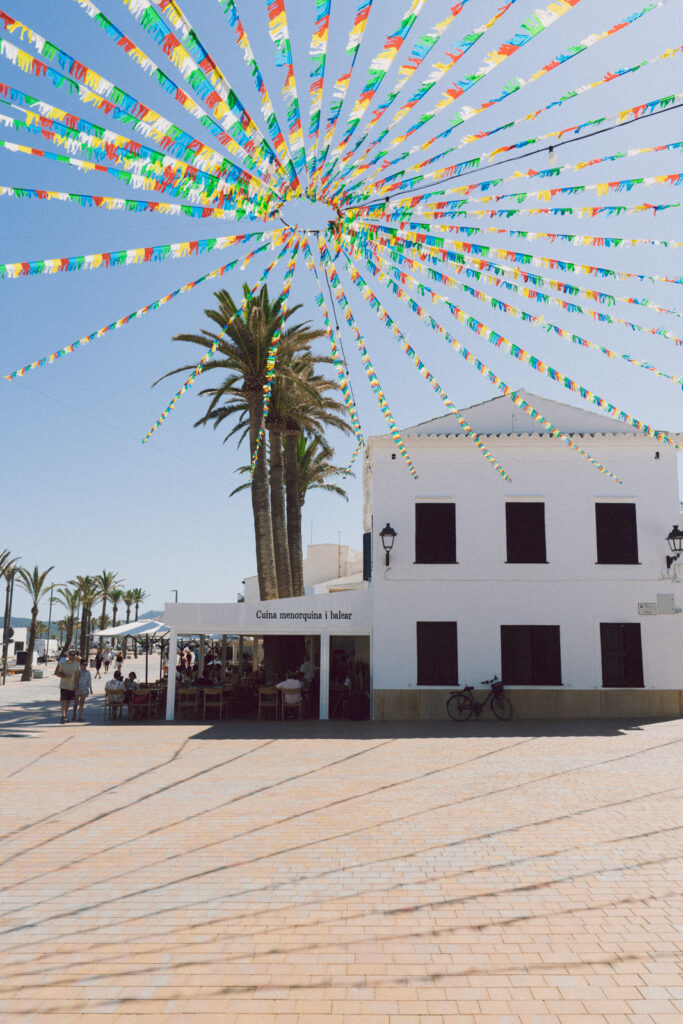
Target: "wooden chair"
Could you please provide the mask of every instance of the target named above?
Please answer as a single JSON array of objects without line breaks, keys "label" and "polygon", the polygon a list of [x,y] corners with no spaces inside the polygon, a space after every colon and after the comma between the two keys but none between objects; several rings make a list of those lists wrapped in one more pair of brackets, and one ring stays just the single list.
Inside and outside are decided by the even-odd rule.
[{"label": "wooden chair", "polygon": [[[292,687],[291,689],[285,688],[281,691],[281,717],[283,721],[288,713],[293,717],[300,719],[304,717],[303,713],[304,709],[304,699],[300,688],[296,688]],[[285,698],[288,693],[295,694],[298,698],[297,702],[287,703]]]},{"label": "wooden chair", "polygon": [[278,715],[279,698],[280,692],[276,686],[260,686],[258,690],[258,719],[262,719],[262,711],[270,710],[274,711],[274,718],[277,719]]},{"label": "wooden chair", "polygon": [[223,690],[219,687],[205,687],[203,694],[203,719],[206,720],[207,716],[207,710],[217,710],[219,720],[222,716],[223,708]]},{"label": "wooden chair", "polygon": [[103,714],[103,718],[115,719],[123,716],[124,698],[122,693],[105,693],[104,707]]},{"label": "wooden chair", "polygon": [[180,717],[197,717],[198,694],[196,688],[182,688],[177,691],[176,698],[176,706],[177,712]]},{"label": "wooden chair", "polygon": [[140,689],[132,694],[130,706],[130,714],[132,718],[145,718],[149,720],[151,718],[152,700],[152,694],[150,690],[144,690]]}]

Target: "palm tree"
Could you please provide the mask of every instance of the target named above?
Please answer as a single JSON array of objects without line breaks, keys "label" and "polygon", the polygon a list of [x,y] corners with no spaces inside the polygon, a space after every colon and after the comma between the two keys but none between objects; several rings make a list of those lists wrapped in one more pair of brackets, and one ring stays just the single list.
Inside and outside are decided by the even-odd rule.
[{"label": "palm tree", "polygon": [[[123,592],[122,598],[126,608],[126,624],[130,623],[130,617],[132,605],[133,605],[135,600],[134,591],[129,589]],[[126,656],[127,648],[127,638],[123,637],[123,655]]]},{"label": "palm tree", "polygon": [[90,623],[92,616],[92,607],[101,595],[99,584],[96,578],[85,574],[85,576],[78,576],[73,580],[69,581],[69,585],[77,588],[81,606],[81,615],[80,638],[79,646],[81,651],[81,657],[87,657],[89,648],[89,641]]},{"label": "palm tree", "polygon": [[11,552],[7,549],[0,551],[0,577],[7,577],[15,567],[19,559],[11,557]]},{"label": "palm tree", "polygon": [[[135,618],[137,621],[139,614],[139,607],[150,595],[141,588],[133,588],[130,592],[135,606]],[[135,654],[137,656],[137,642],[135,637],[133,641]]]},{"label": "palm tree", "polygon": [[[302,433],[297,446],[298,479],[300,508],[303,508],[308,490],[321,489],[342,497],[348,502],[348,496],[343,487],[329,482],[331,477],[337,477],[346,475],[345,468],[333,465],[330,461],[335,452],[318,436],[312,436]],[[353,476],[352,471],[347,474]]]},{"label": "palm tree", "polygon": [[122,600],[124,594],[124,590],[115,587],[109,591],[109,598],[112,604],[112,629],[116,627],[117,613],[118,605]]},{"label": "palm tree", "polygon": [[38,606],[40,601],[47,593],[50,588],[44,583],[55,566],[41,572],[36,565],[31,572],[22,567],[18,569],[20,584],[32,599],[31,614],[31,619],[25,666],[21,677],[21,681],[30,681],[32,677],[33,653],[34,655],[38,616]]},{"label": "palm tree", "polygon": [[120,581],[115,573],[103,570],[95,577],[100,589],[100,594],[102,601],[102,606],[99,625],[100,630],[105,628],[106,605],[111,596],[111,591]]},{"label": "palm tree", "polygon": [[[218,340],[217,357],[208,364],[205,370],[217,370],[227,374],[219,387],[207,389],[200,393],[211,397],[208,411],[194,426],[213,422],[215,428],[227,416],[237,413],[241,418],[246,409],[246,425],[248,429],[250,460],[254,458],[263,428],[263,389],[266,382],[267,357],[273,338],[282,327],[282,301],[280,297],[271,303],[266,286],[256,295],[244,284],[244,309],[239,308],[226,290],[215,292],[219,308],[204,311],[221,332],[234,315],[226,336],[219,339],[216,333],[204,331],[200,334],[179,334],[175,338],[204,348]],[[265,452],[261,452],[256,464],[251,485],[252,510],[255,534],[257,569],[261,600],[279,597],[269,490],[268,470]],[[323,334],[305,323],[282,329],[278,350],[277,373],[281,380],[295,383],[295,375],[290,366],[292,356],[308,351],[311,342]],[[160,379],[179,373],[185,373],[193,367],[187,366],[170,372]],[[300,306],[287,311],[285,319],[289,320]]]},{"label": "palm tree", "polygon": [[64,630],[65,638],[61,651],[61,655],[64,655],[70,648],[72,644],[79,604],[80,602],[79,593],[77,588],[64,586],[57,589],[57,596],[56,600],[65,607],[67,613],[62,622],[57,625]]}]

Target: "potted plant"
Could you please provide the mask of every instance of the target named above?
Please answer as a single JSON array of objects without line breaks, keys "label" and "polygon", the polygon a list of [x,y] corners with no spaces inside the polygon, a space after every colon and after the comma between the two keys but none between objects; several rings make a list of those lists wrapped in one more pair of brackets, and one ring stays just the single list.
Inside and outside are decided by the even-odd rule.
[{"label": "potted plant", "polygon": [[349,715],[352,720],[359,721],[367,719],[370,713],[370,677],[369,664],[361,660],[355,660],[349,667],[349,674],[350,684],[348,700]]}]

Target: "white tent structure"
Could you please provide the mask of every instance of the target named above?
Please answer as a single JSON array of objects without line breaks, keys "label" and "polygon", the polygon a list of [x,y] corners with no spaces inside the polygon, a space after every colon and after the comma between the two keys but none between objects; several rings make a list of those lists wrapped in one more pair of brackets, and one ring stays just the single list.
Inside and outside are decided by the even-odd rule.
[{"label": "white tent structure", "polygon": [[[149,619],[144,619],[129,623],[125,623],[116,627],[93,631],[93,636],[102,637],[155,637],[162,638],[169,634],[169,627],[159,620]],[[145,650],[145,682],[148,682],[148,662],[149,650],[148,645]],[[160,675],[163,661],[163,644],[160,666]]]}]

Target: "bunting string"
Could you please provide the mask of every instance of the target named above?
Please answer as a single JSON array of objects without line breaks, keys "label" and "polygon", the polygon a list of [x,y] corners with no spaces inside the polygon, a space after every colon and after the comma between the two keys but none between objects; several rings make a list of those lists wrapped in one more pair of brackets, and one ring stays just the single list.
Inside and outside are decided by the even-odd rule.
[{"label": "bunting string", "polygon": [[161,45],[169,59],[210,110],[210,115],[163,72],[157,64],[96,7],[92,0],[74,0],[81,8],[131,59],[219,140],[232,155],[243,160],[250,170],[258,172],[266,185],[276,191],[278,187],[272,176],[274,155],[267,146],[255,146],[243,128],[250,120],[238,98],[232,91],[226,92],[218,81],[213,86],[185,49],[171,33],[163,33],[164,25],[159,13],[145,0],[122,0],[147,32]]},{"label": "bunting string", "polygon": [[323,293],[318,270],[313,257],[307,236],[303,235],[301,240],[305,261],[309,271],[315,278],[316,284],[316,293],[315,302],[321,312],[325,329],[329,339],[332,359],[341,392],[349,414],[349,418],[360,447],[365,443],[357,410],[349,382],[347,368],[338,348],[329,316]]},{"label": "bunting string", "polygon": [[289,143],[294,165],[299,175],[307,168],[307,159],[291,47],[288,25],[284,0],[264,0],[267,6],[269,32],[276,49],[276,66],[285,68],[285,83],[283,94],[285,100],[289,134]]},{"label": "bunting string", "polygon": [[401,436],[369,355],[361,334],[357,326],[324,238],[320,235],[318,241],[321,256],[329,281],[346,320],[356,339],[356,342],[368,380],[388,425],[392,440],[401,454],[412,476],[417,479],[417,473]]},{"label": "bunting string", "polygon": [[486,459],[501,476],[509,482],[510,477],[488,449],[481,438],[473,429],[417,354],[408,341],[364,280],[346,253],[343,253],[347,270],[353,282],[359,289],[362,295],[382,322],[389,328],[405,354],[409,357],[425,380],[430,384],[462,428],[465,435],[474,442]]},{"label": "bunting string", "polygon": [[[107,325],[67,346],[6,375],[4,379],[11,380],[24,376],[28,372],[53,363],[58,359],[66,355],[71,354],[87,344],[144,316],[148,313],[157,310],[180,295],[193,289],[205,281],[214,279],[232,271],[242,260],[236,259],[186,284],[172,292]],[[273,243],[269,241],[255,250],[255,255],[260,253],[272,247]]]},{"label": "bunting string", "polygon": [[281,239],[283,234],[282,228],[265,232],[256,232],[187,241],[84,255],[35,260],[4,264],[0,264],[0,279],[14,279],[25,276],[127,266],[143,263],[158,262],[168,259],[178,259],[222,250],[231,246],[253,240],[260,241],[267,235],[272,236],[274,240]]},{"label": "bunting string", "polygon": [[284,137],[259,65],[250,45],[248,36],[244,28],[235,5],[235,0],[217,0],[230,25],[234,29],[236,41],[242,52],[244,60],[259,93],[262,114],[266,123],[271,141],[282,166],[286,170],[293,195],[301,195],[301,186]]},{"label": "bunting string", "polygon": [[[153,39],[160,45],[171,62],[178,68],[208,109],[220,120],[226,116],[224,108],[234,113],[242,132],[247,138],[242,147],[254,159],[268,181],[280,190],[270,177],[273,172],[282,177],[283,170],[276,155],[242,103],[222,70],[205,47],[187,19],[176,0],[157,0],[156,7],[148,0],[123,0],[133,15]],[[183,41],[183,47],[169,30],[164,18],[178,31]]]},{"label": "bunting string", "polygon": [[[635,332],[644,332],[671,340],[677,345],[683,345],[683,341],[666,328],[652,328],[620,318],[608,313],[579,306],[576,302],[557,298],[541,291],[539,287],[529,288],[527,283],[554,288],[562,293],[577,297],[582,295],[592,301],[613,304],[617,301],[632,303],[633,299],[619,298],[604,292],[584,290],[560,281],[521,271],[517,268],[507,268],[489,261],[465,258],[463,263],[455,265],[452,269],[458,274],[499,287],[546,305],[552,302],[562,308],[565,312],[590,316],[596,322],[622,325]],[[407,264],[435,282],[449,285],[453,280],[442,271],[436,269],[437,261],[416,260],[405,254],[396,252],[388,241],[379,237],[364,243],[376,257],[390,259],[400,266]],[[514,279],[520,278],[525,282],[524,286],[514,284]],[[672,312],[656,307],[659,312]],[[513,277],[513,282],[506,279],[508,275]],[[488,268],[494,272],[487,273]]]},{"label": "bunting string", "polygon": [[[395,114],[390,126],[382,131],[376,140],[367,147],[349,169],[349,175],[365,161],[369,153],[387,137],[395,126],[443,79],[462,58],[508,11],[518,0],[507,0],[490,19],[463,38],[450,46],[446,58],[432,65],[433,71],[420,85],[410,98]],[[326,182],[333,183],[340,175],[329,176]],[[453,9],[457,14],[464,4],[459,4]],[[393,92],[386,104],[393,102]],[[364,137],[356,148],[360,149]]]},{"label": "bunting string", "polygon": [[[640,432],[665,444],[670,444],[677,448],[683,447],[668,436],[665,432],[654,429],[602,398],[591,390],[576,382],[569,376],[561,373],[516,344],[510,341],[472,316],[450,301],[445,301],[445,305],[456,320],[481,337],[519,361],[564,387],[580,395],[584,400],[617,419],[628,424]],[[372,273],[379,278],[400,298],[405,297],[417,313],[418,304],[394,281],[370,260],[366,256],[365,261]]]},{"label": "bunting string", "polygon": [[320,182],[320,174],[326,163],[330,146],[346,96],[373,2],[373,0],[357,0],[357,8],[346,46],[346,53],[350,60],[349,71],[338,78],[335,83],[334,90],[334,98],[326,124],[322,153],[316,163],[316,167],[311,183],[318,189]]},{"label": "bunting string", "polygon": [[[513,95],[601,41],[623,30],[644,16],[667,4],[670,0],[655,0],[602,33],[592,33],[538,70],[528,79],[515,78],[505,85],[501,93],[476,107],[463,106],[455,116],[451,116],[448,127],[424,143],[418,144],[389,161],[385,159],[396,147],[404,143],[415,133],[476,85],[492,71],[580,2],[580,0],[561,0],[544,11],[537,11],[522,26],[522,30],[491,54],[475,75],[462,78],[443,94],[442,98],[432,110],[422,116],[402,134],[396,136],[386,148],[356,169],[357,174],[365,173],[383,159],[383,166],[393,165],[450,137],[459,126]],[[613,80],[617,77],[634,72],[649,64],[647,60],[626,69],[608,72],[599,80],[573,90],[549,105],[555,109],[578,95]],[[473,141],[480,136],[474,135],[461,139],[461,145],[467,145],[466,139]],[[676,51],[667,50],[663,57],[673,56]],[[349,173],[348,182],[353,181],[353,174]]]},{"label": "bunting string", "polygon": [[[311,141],[311,179],[315,174],[320,135],[321,114],[329,32],[331,0],[316,0],[315,21],[310,51],[311,62],[310,83],[310,101],[309,137]],[[315,191],[311,187],[311,194],[315,195]]]},{"label": "bunting string", "polygon": [[424,309],[396,285],[392,283],[392,290],[417,316],[433,330],[443,336],[453,349],[458,354],[518,407],[542,426],[550,435],[562,440],[567,445],[585,458],[600,471],[620,483],[619,479],[572,440],[570,436],[563,432],[524,399],[488,367],[456,339]]},{"label": "bunting string", "polygon": [[[587,121],[502,146],[474,157],[423,174],[419,173],[406,179],[405,175],[413,171],[420,171],[463,147],[463,142],[440,153],[438,157],[430,157],[407,168],[397,171],[366,186],[364,191],[360,186],[357,190],[359,196],[366,199],[373,195],[389,195],[448,178],[456,177],[493,162],[497,156],[514,151],[520,151],[531,146],[548,145],[565,141],[569,138],[579,139],[582,132],[594,129],[602,129],[608,126],[620,126],[671,108],[683,101],[683,93],[676,93],[648,101],[607,116],[593,118]],[[596,162],[621,158],[628,153],[595,158]],[[544,172],[548,177],[560,170],[550,167]],[[499,126],[498,131],[515,126],[513,122]],[[586,161],[583,166],[590,166],[592,161]]]},{"label": "bunting string", "polygon": [[[507,315],[541,327],[548,333],[553,333],[562,339],[589,350],[598,352],[610,359],[622,359],[637,367],[645,369],[665,378],[678,385],[683,385],[683,377],[679,375],[670,375],[648,362],[627,354],[620,353],[590,341],[542,318],[521,310],[502,301],[481,290],[472,287],[442,273],[442,283],[455,287],[494,309]],[[433,301],[443,303],[450,311],[451,305],[448,299],[428,286],[397,267],[389,266],[390,271],[402,286],[408,283],[414,285],[421,295],[427,294],[431,296]],[[374,253],[375,266],[388,267],[380,254]],[[368,255],[366,249],[366,258],[372,258]]]},{"label": "bunting string", "polygon": [[[0,9],[0,32],[18,30],[29,39],[40,55],[51,61],[57,60],[85,83],[82,87],[78,81],[38,60],[5,39],[0,37],[0,54],[22,71],[39,78],[46,78],[57,88],[64,87],[80,100],[123,120],[147,137],[153,138],[162,145],[179,142],[184,150],[195,153],[194,162],[198,159],[224,159],[210,147],[205,145],[119,87],[115,85],[35,33],[27,27],[11,18]],[[258,193],[264,186],[250,172],[237,168],[236,173]]]}]

